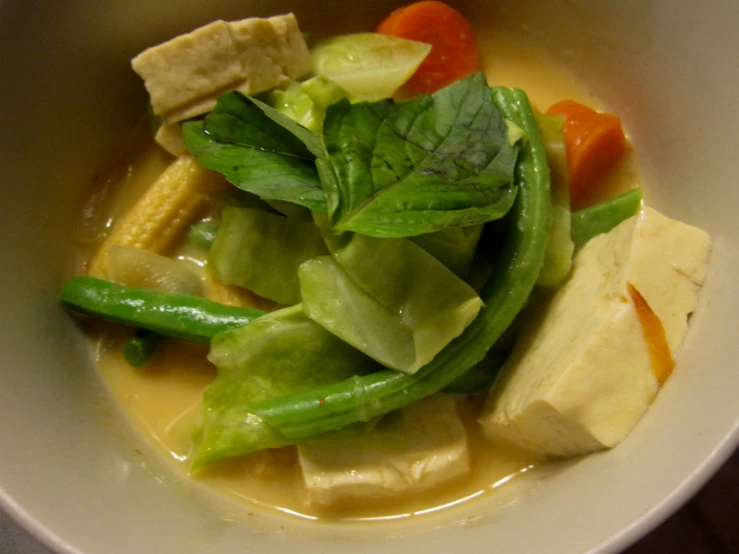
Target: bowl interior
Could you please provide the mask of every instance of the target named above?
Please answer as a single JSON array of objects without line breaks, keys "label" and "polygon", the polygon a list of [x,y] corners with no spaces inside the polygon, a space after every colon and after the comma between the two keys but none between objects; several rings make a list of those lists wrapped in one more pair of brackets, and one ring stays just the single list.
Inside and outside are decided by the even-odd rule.
[{"label": "bowl interior", "polygon": [[151,449],[122,419],[96,377],[80,332],[56,303],[57,288],[71,269],[71,231],[82,200],[101,167],[114,157],[146,102],[143,88],[129,67],[129,59],[144,48],[214,19],[234,19],[295,11],[304,31],[365,30],[398,3],[288,0],[208,3],[186,0],[165,2],[127,1],[28,2],[0,1],[0,168],[0,219],[6,223],[0,246],[5,263],[0,279],[3,314],[0,336],[0,505],[55,550],[80,553],[177,552],[231,552],[238,545],[256,552],[300,547],[303,552],[406,552],[413,547],[443,553],[463,546],[467,552],[487,552],[493,543],[501,552],[556,552],[611,551],[626,545],[670,513],[718,467],[737,443],[739,412],[734,396],[739,380],[734,368],[737,355],[731,318],[739,309],[732,278],[739,270],[739,233],[734,212],[739,203],[739,188],[734,185],[739,166],[733,147],[739,119],[734,97],[739,81],[732,54],[739,50],[739,8],[731,4],[632,0],[483,2],[471,0],[457,4],[477,27],[505,28],[525,35],[571,68],[623,119],[639,157],[653,205],[670,216],[707,229],[714,239],[708,279],[675,373],[635,431],[617,449],[571,463],[543,479],[530,479],[513,499],[492,496],[436,518],[362,530],[341,526],[303,524],[295,520],[234,522],[238,515],[223,504],[215,509],[165,468]]}]

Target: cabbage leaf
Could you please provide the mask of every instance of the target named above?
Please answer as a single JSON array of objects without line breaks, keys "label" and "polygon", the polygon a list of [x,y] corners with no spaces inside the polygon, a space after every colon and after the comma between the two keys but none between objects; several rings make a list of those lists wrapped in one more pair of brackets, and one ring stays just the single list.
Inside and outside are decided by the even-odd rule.
[{"label": "cabbage leaf", "polygon": [[471,323],[481,308],[482,302],[473,289],[432,256],[408,239],[377,239],[360,235],[326,240],[334,257],[323,257],[307,261],[299,269],[301,294],[306,315],[362,352],[391,368],[412,374],[428,362]]},{"label": "cabbage leaf", "polygon": [[[189,459],[192,468],[196,469],[220,460],[267,448],[274,448],[296,443],[278,432],[249,408],[253,403],[307,390],[313,387],[332,383],[380,369],[379,365],[330,333],[304,315],[301,305],[297,305],[264,315],[248,324],[216,335],[212,340],[209,360],[218,367],[218,376],[204,392],[201,423],[194,437]],[[345,430],[329,440],[343,440],[359,434],[367,427],[362,425],[358,430]],[[320,437],[311,440],[320,443]]]},{"label": "cabbage leaf", "polygon": [[348,93],[328,78],[322,76],[318,76],[301,83],[294,82],[284,89],[276,89],[267,94],[265,100],[269,106],[286,115],[308,129],[317,133],[321,132],[326,109],[332,104],[343,98],[348,97]]},{"label": "cabbage leaf", "polygon": [[260,210],[228,206],[223,209],[219,228],[208,257],[208,264],[224,284],[241,286],[282,305],[291,305],[300,302],[300,289],[297,275],[298,267],[307,260],[328,253],[321,235],[309,216],[287,216]]},{"label": "cabbage leaf", "polygon": [[484,228],[483,223],[464,227],[448,227],[436,232],[423,234],[411,237],[412,241],[424,249],[460,277],[466,279],[469,275],[476,249]]},{"label": "cabbage leaf", "polygon": [[431,45],[394,36],[376,33],[356,33],[319,40],[311,50],[314,74],[330,78],[347,91],[353,98],[364,101],[373,101],[389,98],[412,76],[431,50]]}]

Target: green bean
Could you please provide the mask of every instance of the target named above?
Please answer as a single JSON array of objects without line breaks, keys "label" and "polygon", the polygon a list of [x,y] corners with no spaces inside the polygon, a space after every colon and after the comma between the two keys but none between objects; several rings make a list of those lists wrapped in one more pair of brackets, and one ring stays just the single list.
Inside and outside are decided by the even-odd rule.
[{"label": "green bean", "polygon": [[506,352],[494,349],[489,351],[485,358],[443,389],[446,392],[454,394],[468,394],[484,392],[488,390],[492,384],[507,356]]},{"label": "green bean", "polygon": [[642,200],[642,189],[634,188],[617,197],[575,212],[572,215],[571,231],[576,250],[580,248],[591,239],[600,234],[608,232],[625,220],[636,214],[639,210]]},{"label": "green bean", "polygon": [[286,436],[294,440],[341,428],[357,421],[366,421],[409,404],[443,389],[479,362],[511,323],[526,302],[541,269],[548,236],[548,226],[551,209],[549,168],[536,121],[525,93],[519,90],[496,87],[493,91],[494,100],[501,109],[505,118],[514,122],[526,132],[528,139],[519,157],[516,174],[519,190],[513,207],[507,217],[507,233],[495,268],[480,293],[485,305],[473,322],[428,364],[412,375],[386,370],[303,392],[255,404],[251,409]]},{"label": "green bean", "polygon": [[66,282],[60,294],[60,299],[64,306],[74,311],[95,315],[116,322],[153,331],[169,337],[198,342],[208,343],[216,333],[247,323],[263,314],[261,310],[228,306],[194,296],[167,293],[146,289],[130,287],[91,277],[75,277]]},{"label": "green bean", "polygon": [[123,352],[125,360],[133,367],[140,367],[146,364],[164,337],[158,333],[147,329],[138,329],[132,337],[124,343]]}]

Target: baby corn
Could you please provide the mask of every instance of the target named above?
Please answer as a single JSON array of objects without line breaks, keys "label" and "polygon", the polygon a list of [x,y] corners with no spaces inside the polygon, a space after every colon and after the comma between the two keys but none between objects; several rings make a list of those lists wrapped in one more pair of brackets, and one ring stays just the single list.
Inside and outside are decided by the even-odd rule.
[{"label": "baby corn", "polygon": [[183,155],[175,160],[149,188],[115,226],[111,234],[107,237],[90,263],[89,275],[106,279],[108,270],[108,255],[110,247],[116,245],[130,246],[164,254],[184,233],[190,224],[203,214],[209,207],[207,195],[222,189],[227,185],[219,174],[203,168],[189,155]]}]

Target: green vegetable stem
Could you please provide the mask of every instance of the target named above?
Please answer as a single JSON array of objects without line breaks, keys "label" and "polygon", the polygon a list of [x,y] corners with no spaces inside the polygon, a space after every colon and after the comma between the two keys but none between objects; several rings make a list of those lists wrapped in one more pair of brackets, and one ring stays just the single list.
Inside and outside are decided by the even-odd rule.
[{"label": "green vegetable stem", "polygon": [[555,288],[561,285],[568,277],[571,269],[574,247],[571,232],[571,219],[569,185],[566,152],[564,134],[564,119],[560,116],[536,115],[546,152],[551,176],[552,210],[552,217],[550,229],[550,235],[545,255],[545,260],[537,282],[539,286]]},{"label": "green vegetable stem", "polygon": [[643,194],[641,188],[634,188],[617,197],[578,211],[572,214],[572,222],[571,231],[576,250],[580,248],[591,239],[600,234],[608,232],[622,222],[636,214],[640,208]]},{"label": "green vegetable stem", "polygon": [[167,293],[146,289],[130,287],[91,277],[74,277],[65,283],[60,295],[60,299],[64,306],[74,311],[98,316],[108,320],[152,331],[170,337],[197,342],[208,343],[215,334],[247,323],[264,314],[261,310],[228,306],[194,296]]},{"label": "green vegetable stem", "polygon": [[548,237],[551,208],[549,168],[537,124],[528,99],[524,92],[516,89],[493,88],[493,99],[506,117],[525,131],[528,138],[515,171],[515,181],[519,188],[513,207],[507,217],[507,231],[504,244],[493,272],[480,293],[485,306],[463,333],[446,347],[429,363],[412,376],[388,370],[364,376],[358,376],[333,384],[261,402],[252,406],[253,411],[288,437],[294,440],[341,428],[359,421],[364,421],[402,407],[441,390],[481,361],[524,305],[535,284],[542,266]]}]

